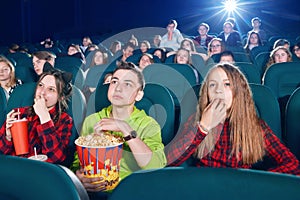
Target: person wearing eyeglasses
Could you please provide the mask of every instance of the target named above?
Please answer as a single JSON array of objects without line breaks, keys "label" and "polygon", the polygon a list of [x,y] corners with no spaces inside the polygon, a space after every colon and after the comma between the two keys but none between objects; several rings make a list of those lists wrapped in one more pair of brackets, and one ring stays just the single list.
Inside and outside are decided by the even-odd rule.
[{"label": "person wearing eyeglasses", "polygon": [[172,50],[176,51],[179,49],[181,42],[183,39],[183,37],[181,33],[177,28],[177,24],[176,20],[170,20],[167,26],[167,32],[166,34],[162,36],[161,42],[159,47],[162,48],[162,47],[174,49]]},{"label": "person wearing eyeglasses", "polygon": [[222,40],[223,39],[217,38],[213,38],[209,44],[208,45],[208,56],[210,57],[216,54],[220,54],[221,53],[225,50],[225,46]]}]

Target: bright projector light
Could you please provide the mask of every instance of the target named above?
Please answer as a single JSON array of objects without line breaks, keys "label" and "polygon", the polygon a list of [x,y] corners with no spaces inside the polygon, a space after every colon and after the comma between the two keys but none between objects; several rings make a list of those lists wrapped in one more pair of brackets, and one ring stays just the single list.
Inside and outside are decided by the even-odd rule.
[{"label": "bright projector light", "polygon": [[227,0],[223,3],[224,5],[224,9],[229,12],[232,12],[236,10],[237,4],[235,0]]}]

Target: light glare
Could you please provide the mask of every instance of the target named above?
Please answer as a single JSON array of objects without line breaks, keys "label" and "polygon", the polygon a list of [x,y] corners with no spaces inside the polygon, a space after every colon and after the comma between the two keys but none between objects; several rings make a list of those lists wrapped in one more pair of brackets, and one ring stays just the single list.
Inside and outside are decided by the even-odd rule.
[{"label": "light glare", "polygon": [[237,5],[235,0],[226,0],[224,3],[224,7],[226,11],[231,12],[235,11]]}]

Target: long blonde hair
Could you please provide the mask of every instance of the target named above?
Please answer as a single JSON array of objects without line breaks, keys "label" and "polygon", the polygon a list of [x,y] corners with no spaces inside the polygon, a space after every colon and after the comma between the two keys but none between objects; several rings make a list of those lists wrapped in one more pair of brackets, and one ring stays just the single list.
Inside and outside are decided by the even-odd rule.
[{"label": "long blonde hair", "polygon": [[[227,112],[227,120],[229,121],[230,139],[232,146],[231,156],[235,156],[245,164],[252,164],[262,159],[265,153],[264,148],[265,148],[264,137],[258,116],[257,117],[255,106],[249,85],[245,77],[239,69],[231,64],[224,63],[222,64],[218,64],[211,69],[207,74],[201,88],[197,111],[195,118],[195,124],[200,121],[202,113],[209,103],[208,90],[208,77],[214,69],[219,68],[224,70],[231,84],[232,96],[232,103],[231,107]],[[215,145],[214,141],[216,132],[216,128],[214,128],[208,134],[203,142],[199,145],[195,156],[200,159],[205,155],[207,149],[213,150]]]}]

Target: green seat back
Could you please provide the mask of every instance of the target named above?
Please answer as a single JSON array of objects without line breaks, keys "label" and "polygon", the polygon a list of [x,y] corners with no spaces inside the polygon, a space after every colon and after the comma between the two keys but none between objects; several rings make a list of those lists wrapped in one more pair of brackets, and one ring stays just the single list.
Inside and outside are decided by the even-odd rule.
[{"label": "green seat back", "polygon": [[261,84],[261,78],[259,72],[258,73],[257,69],[254,64],[247,62],[236,62],[235,65],[236,66],[241,70],[246,77],[249,83],[252,83]]},{"label": "green seat back", "polygon": [[300,194],[300,177],[296,176],[262,171],[240,169],[224,168],[204,168],[206,167],[196,168],[191,167],[189,168],[166,168],[158,170],[135,172],[122,181],[120,183],[114,190],[108,200],[118,200],[129,196],[131,200],[176,199],[203,199],[218,200],[222,199],[227,200],[237,200],[270,199],[274,200],[291,199],[297,199]]},{"label": "green seat back", "polygon": [[264,120],[270,127],[277,137],[281,139],[282,137],[281,121],[280,114],[279,104],[277,100],[269,88],[263,85],[250,83],[250,87],[252,91],[255,104],[258,116]]},{"label": "green seat back", "polygon": [[296,156],[300,161],[300,124],[299,126],[300,118],[300,88],[297,88],[292,94],[289,99],[287,103],[286,110],[286,116],[285,120],[286,128],[286,144],[289,148]]},{"label": "green seat back", "polygon": [[30,160],[30,159],[4,155],[0,155],[1,168],[0,172],[0,176],[2,180],[0,183],[0,199],[6,198],[9,199],[20,199],[41,200],[39,199],[48,200],[54,200],[52,199],[61,200],[69,199],[76,200],[88,200],[88,196],[86,192],[82,189],[79,191],[77,187],[83,188],[78,179],[75,185],[70,176],[66,173],[64,169],[57,165],[39,161]]}]

